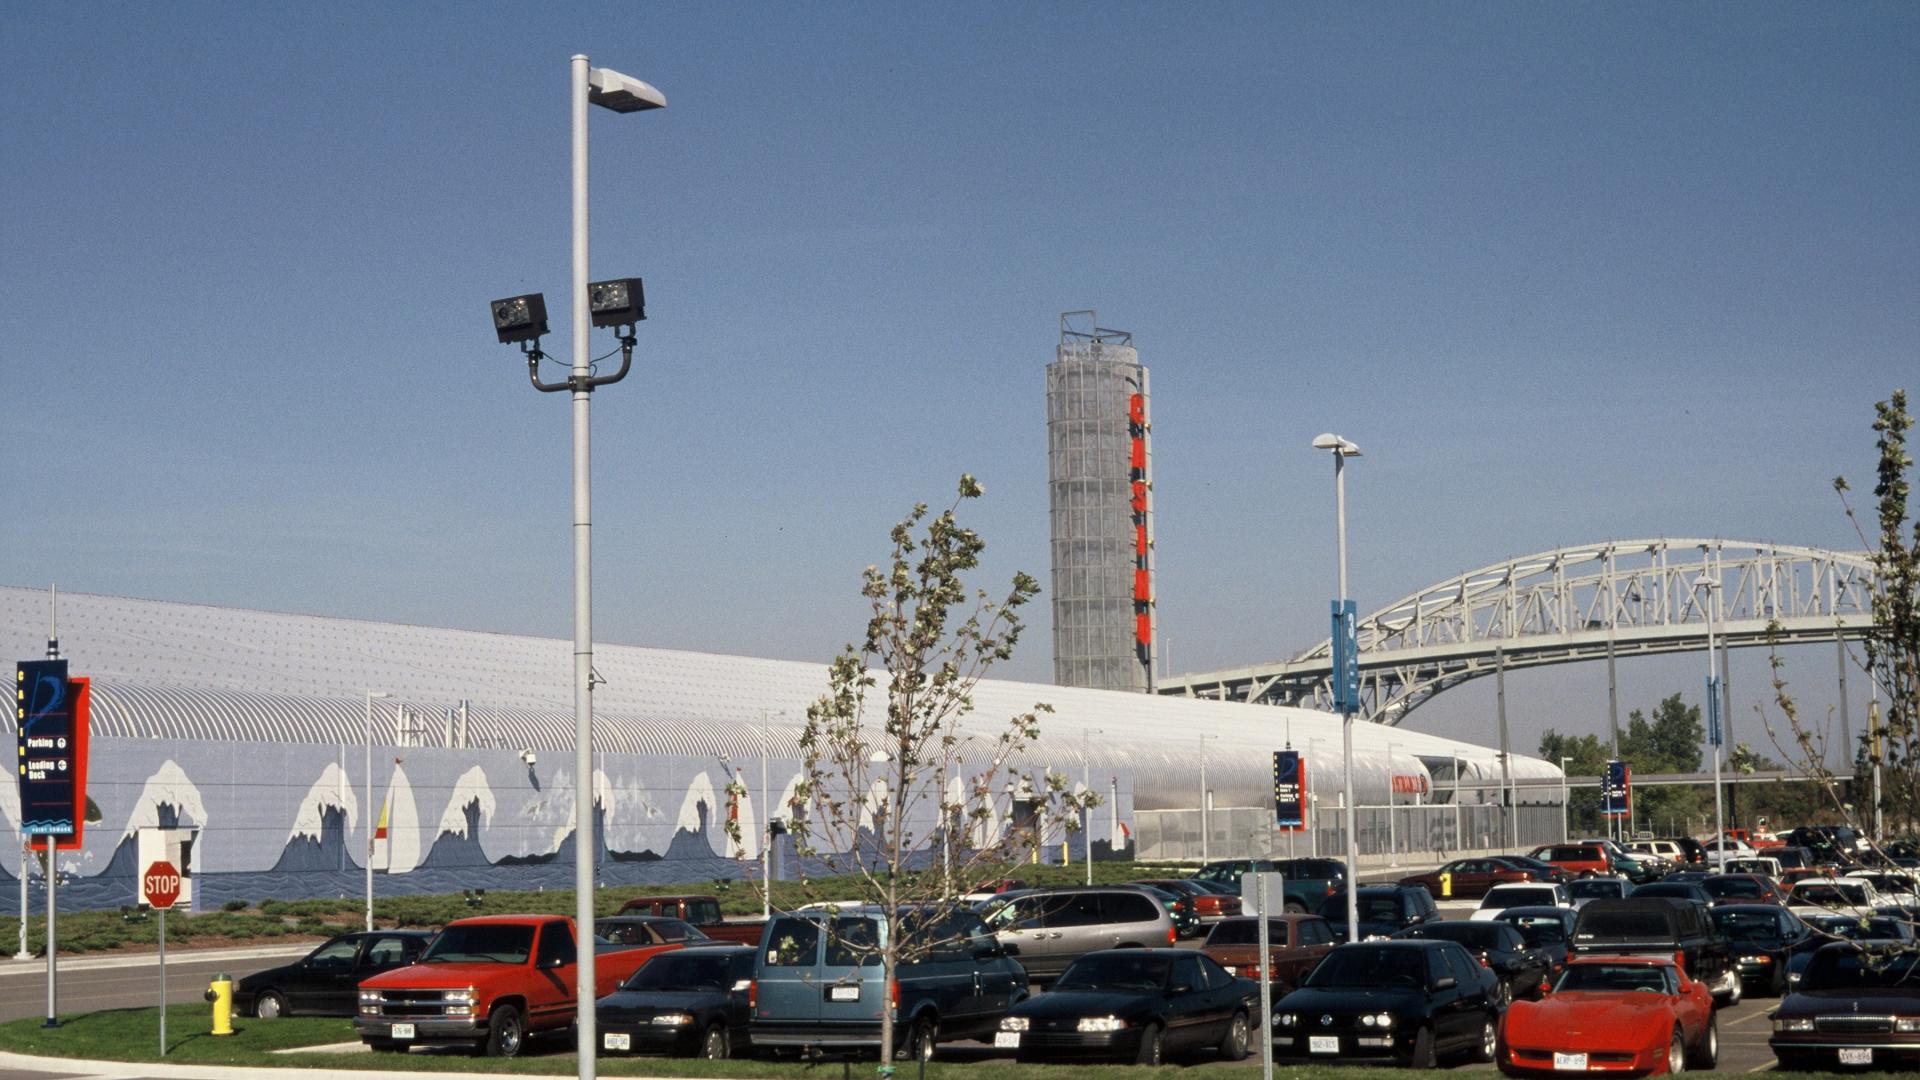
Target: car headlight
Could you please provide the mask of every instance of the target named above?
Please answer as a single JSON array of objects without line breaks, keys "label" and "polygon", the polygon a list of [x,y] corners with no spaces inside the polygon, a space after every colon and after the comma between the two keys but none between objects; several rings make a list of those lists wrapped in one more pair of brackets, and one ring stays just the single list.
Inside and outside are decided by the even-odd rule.
[{"label": "car headlight", "polygon": [[1383,1012],[1376,1014],[1366,1014],[1359,1018],[1362,1026],[1370,1028],[1374,1027],[1385,1028],[1391,1027],[1393,1023],[1392,1014]]},{"label": "car headlight", "polygon": [[693,1015],[683,1012],[675,1013],[663,1013],[652,1017],[650,1021],[651,1025],[677,1027],[693,1024]]},{"label": "car headlight", "polygon": [[1895,1022],[1895,1031],[1903,1033],[1913,1033],[1920,1032],[1920,1017],[1912,1017],[1908,1018],[1897,1018]]},{"label": "car headlight", "polygon": [[1082,1018],[1078,1021],[1077,1030],[1083,1033],[1100,1033],[1115,1032],[1123,1029],[1127,1026],[1125,1020],[1112,1016]]},{"label": "car headlight", "polygon": [[361,1004],[379,1004],[382,1000],[382,993],[378,990],[362,989],[358,991],[358,999]]},{"label": "car headlight", "polygon": [[1362,940],[1366,942],[1381,941],[1388,940],[1388,936],[1383,934],[1368,934]]},{"label": "car headlight", "polygon": [[1814,1022],[1812,1017],[1795,1017],[1797,1018],[1777,1019],[1773,1022],[1773,1027],[1776,1032],[1809,1032],[1814,1030]]},{"label": "car headlight", "polygon": [[443,995],[443,1000],[448,1003],[472,1005],[478,1002],[477,992],[475,987],[470,986],[462,989],[449,990]]},{"label": "car headlight", "polygon": [[1802,972],[1789,971],[1787,979],[1790,986],[1798,985],[1802,980]]},{"label": "car headlight", "polygon": [[999,1021],[999,1031],[1016,1032],[1023,1032],[1029,1030],[1029,1021],[1027,1017],[1021,1016],[1006,1016]]},{"label": "car headlight", "polygon": [[1296,1026],[1298,1022],[1298,1018],[1297,1014],[1289,1013],[1281,1013],[1276,1018],[1277,1025],[1283,1027],[1292,1027]]}]

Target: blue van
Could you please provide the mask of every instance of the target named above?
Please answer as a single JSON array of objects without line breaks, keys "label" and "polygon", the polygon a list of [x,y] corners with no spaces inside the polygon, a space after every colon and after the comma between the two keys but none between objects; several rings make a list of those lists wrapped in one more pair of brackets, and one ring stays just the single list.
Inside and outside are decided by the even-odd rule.
[{"label": "blue van", "polygon": [[923,958],[899,965],[895,987],[884,986],[880,954],[890,924],[878,908],[863,907],[824,912],[791,913],[772,918],[763,934],[754,963],[749,1031],[756,1049],[879,1050],[882,1009],[895,1008],[895,1053],[911,1058],[929,1059],[937,1042],[990,1038],[1010,1006],[1028,996],[1028,975],[971,910],[937,912],[908,909],[901,917],[907,920],[933,919],[932,948]]}]

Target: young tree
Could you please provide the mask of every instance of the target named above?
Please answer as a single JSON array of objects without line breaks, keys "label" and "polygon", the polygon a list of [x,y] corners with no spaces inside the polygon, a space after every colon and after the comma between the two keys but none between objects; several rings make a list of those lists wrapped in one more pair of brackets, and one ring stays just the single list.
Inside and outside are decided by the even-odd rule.
[{"label": "young tree", "polygon": [[[961,887],[1001,876],[1054,834],[1075,831],[1079,813],[1099,801],[1089,792],[1072,792],[1066,774],[1028,768],[1025,756],[1040,735],[1040,717],[1052,709],[1043,703],[1009,719],[990,737],[972,735],[961,723],[973,710],[973,689],[994,663],[1010,658],[1024,627],[1017,612],[1040,592],[1029,574],[1016,573],[1009,591],[997,601],[967,587],[963,576],[977,568],[986,543],[955,518],[959,503],[982,496],[983,488],[971,475],[961,476],[955,502],[935,517],[923,502],[892,529],[889,563],[864,570],[862,592],[870,607],[862,644],[847,646],[828,667],[828,691],[809,708],[800,743],[804,762],[789,827],[798,855],[832,875],[853,877],[862,900],[881,911],[889,925],[883,940],[837,932],[838,920],[828,922],[836,945],[858,956],[879,956],[885,987],[894,985],[898,968],[952,944]],[[896,1047],[895,1016],[881,1008],[881,1047]],[[739,845],[739,823],[729,820],[727,832]],[[799,891],[819,900],[805,876]],[[892,1072],[882,1052],[882,1074]]]}]

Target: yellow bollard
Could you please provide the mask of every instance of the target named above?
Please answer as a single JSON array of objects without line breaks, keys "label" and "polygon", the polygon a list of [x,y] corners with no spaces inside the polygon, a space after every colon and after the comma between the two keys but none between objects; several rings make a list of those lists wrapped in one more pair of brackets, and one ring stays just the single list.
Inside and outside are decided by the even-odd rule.
[{"label": "yellow bollard", "polygon": [[233,982],[227,973],[219,973],[214,978],[205,994],[206,1000],[212,1003],[212,1025],[211,1034],[215,1036],[229,1036],[235,1033],[232,1024]]}]

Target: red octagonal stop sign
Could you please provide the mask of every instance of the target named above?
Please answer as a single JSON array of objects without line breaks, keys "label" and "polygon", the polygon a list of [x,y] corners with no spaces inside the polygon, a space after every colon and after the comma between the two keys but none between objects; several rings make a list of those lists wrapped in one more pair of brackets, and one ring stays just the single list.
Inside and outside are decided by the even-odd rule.
[{"label": "red octagonal stop sign", "polygon": [[182,879],[178,870],[169,861],[161,860],[153,863],[145,871],[141,880],[141,898],[143,902],[157,909],[170,909],[179,897]]}]

